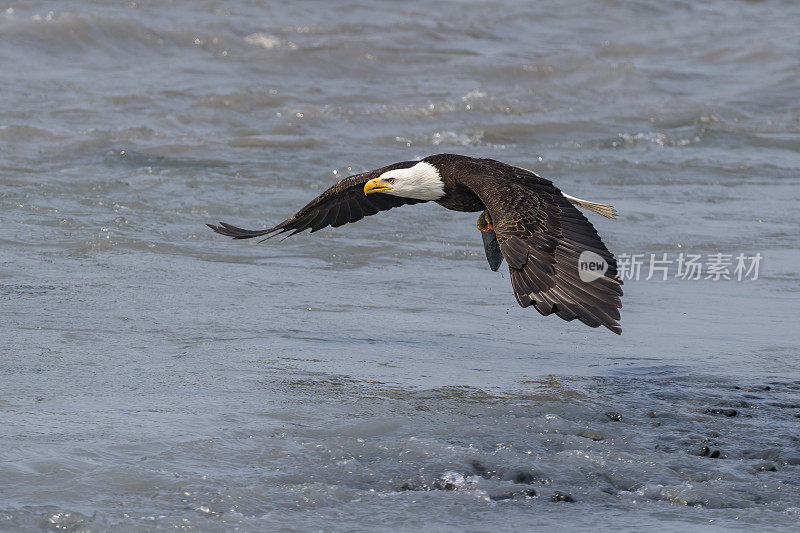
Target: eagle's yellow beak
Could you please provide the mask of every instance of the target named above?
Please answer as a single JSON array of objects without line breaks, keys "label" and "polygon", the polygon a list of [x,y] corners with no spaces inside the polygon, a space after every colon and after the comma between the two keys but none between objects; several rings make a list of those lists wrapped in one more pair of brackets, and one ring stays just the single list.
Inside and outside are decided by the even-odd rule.
[{"label": "eagle's yellow beak", "polygon": [[385,191],[393,188],[387,184],[379,178],[375,178],[370,180],[365,184],[364,189],[364,195]]}]

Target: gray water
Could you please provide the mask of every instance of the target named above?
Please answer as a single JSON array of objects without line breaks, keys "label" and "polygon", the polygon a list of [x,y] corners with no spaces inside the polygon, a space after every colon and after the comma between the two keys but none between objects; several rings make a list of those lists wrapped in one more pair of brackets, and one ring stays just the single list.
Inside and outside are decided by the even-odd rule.
[{"label": "gray water", "polygon": [[[776,0],[513,2],[263,2],[258,1],[8,2],[0,13],[0,530],[370,530],[505,531],[535,528],[602,531],[643,529],[796,530],[800,515],[800,375],[797,320],[800,279],[800,36],[800,3]],[[454,213],[433,205],[403,207],[347,226],[262,245],[215,236],[203,224],[220,220],[251,228],[277,223],[344,175],[444,151],[494,158],[539,171],[569,194],[617,206],[619,220],[588,216],[616,254],[763,254],[758,280],[626,279],[621,337],[517,307],[505,267],[493,274],[486,264],[474,214]]]}]

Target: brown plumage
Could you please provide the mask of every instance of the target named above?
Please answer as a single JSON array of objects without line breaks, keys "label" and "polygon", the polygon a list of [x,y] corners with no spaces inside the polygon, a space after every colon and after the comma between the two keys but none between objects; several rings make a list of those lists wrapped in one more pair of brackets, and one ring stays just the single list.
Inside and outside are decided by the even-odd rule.
[{"label": "brown plumage", "polygon": [[365,195],[364,186],[369,180],[387,171],[402,168],[409,168],[418,162],[401,162],[372,171],[347,177],[336,183],[288,219],[271,228],[260,230],[247,230],[221,222],[219,226],[205,224],[216,232],[237,239],[245,239],[269,235],[267,238],[290,231],[292,235],[310,228],[312,233],[328,226],[337,227],[395,207],[420,203],[425,201],[382,194]]},{"label": "brown plumage", "polygon": [[[532,306],[543,315],[555,314],[568,322],[576,319],[592,327],[604,326],[616,333],[622,333],[619,323],[623,283],[617,277],[617,263],[591,224],[570,202],[553,183],[529,171],[497,161],[450,154],[440,154],[425,158],[420,162],[402,162],[341,180],[288,219],[271,228],[263,230],[246,230],[224,223],[217,226],[207,224],[215,232],[238,239],[275,235],[288,232],[292,235],[309,228],[313,232],[330,225],[336,227],[394,207],[434,200],[446,208],[458,211],[488,211],[500,251],[508,264],[515,296],[522,307]],[[578,257],[587,250],[603,258],[608,267],[604,275],[592,281],[583,281],[579,275]],[[421,187],[434,185],[438,179],[439,193]],[[402,197],[402,193],[417,197]]]}]

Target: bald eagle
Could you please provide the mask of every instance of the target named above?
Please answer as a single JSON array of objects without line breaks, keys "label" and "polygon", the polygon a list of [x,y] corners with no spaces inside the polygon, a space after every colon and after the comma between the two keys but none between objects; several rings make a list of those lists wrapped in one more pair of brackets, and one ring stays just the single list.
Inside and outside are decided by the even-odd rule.
[{"label": "bald eagle", "polygon": [[438,154],[416,161],[404,161],[345,178],[332,186],[288,219],[269,229],[247,230],[221,222],[218,226],[206,224],[216,232],[239,240],[288,233],[292,235],[308,229],[314,232],[328,226],[337,227],[395,207],[433,201],[448,209],[465,212],[481,212],[477,227],[482,231],[487,257],[493,270],[497,270],[503,258],[507,261],[513,290],[520,307],[532,306],[543,315],[555,314],[568,322],[577,319],[591,327],[604,326],[618,334],[623,282],[617,277],[617,263],[591,224],[572,204],[613,219],[617,214],[612,206],[590,202],[564,194],[550,181],[529,170],[496,161],[451,154]]}]

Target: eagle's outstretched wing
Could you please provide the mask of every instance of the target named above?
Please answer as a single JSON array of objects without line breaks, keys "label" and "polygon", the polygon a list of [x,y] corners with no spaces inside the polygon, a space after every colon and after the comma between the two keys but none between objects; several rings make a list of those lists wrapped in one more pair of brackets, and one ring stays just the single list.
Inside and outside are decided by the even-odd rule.
[{"label": "eagle's outstretched wing", "polygon": [[[522,307],[533,305],[542,315],[555,314],[566,321],[577,319],[591,327],[604,326],[616,333],[622,333],[619,324],[622,290],[622,283],[617,277],[617,263],[591,224],[551,182],[529,171],[493,161],[485,165],[477,159],[473,164],[484,168],[472,168],[462,175],[471,177],[463,179],[464,184],[476,193],[486,206],[492,219],[501,252],[508,263],[515,296]],[[607,272],[594,281],[582,281],[579,272],[579,256],[586,251],[594,252],[607,263]]]},{"label": "eagle's outstretched wing", "polygon": [[245,239],[269,235],[269,237],[290,231],[290,236],[310,228],[313,232],[328,226],[337,227],[401,205],[420,203],[424,201],[410,198],[404,198],[381,193],[373,193],[368,196],[364,194],[364,185],[371,179],[389,170],[411,166],[416,162],[403,162],[373,171],[344,178],[317,197],[290,218],[271,228],[258,230],[247,230],[222,222],[218,226],[207,224],[215,232],[238,239]]}]

